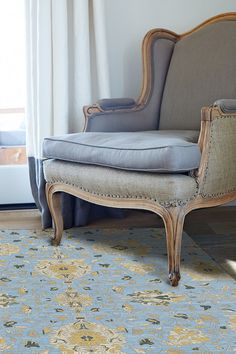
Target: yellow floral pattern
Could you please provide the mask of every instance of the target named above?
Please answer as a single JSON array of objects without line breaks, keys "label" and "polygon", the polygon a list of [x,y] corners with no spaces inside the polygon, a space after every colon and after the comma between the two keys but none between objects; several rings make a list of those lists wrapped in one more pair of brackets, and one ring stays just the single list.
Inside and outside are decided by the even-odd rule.
[{"label": "yellow floral pattern", "polygon": [[62,353],[80,353],[87,354],[91,353],[102,354],[108,353],[117,354],[122,354],[121,349],[125,342],[123,336],[108,328],[100,324],[91,323],[83,320],[79,320],[79,321],[72,324],[67,325],[59,329],[54,335],[51,340],[52,344],[59,348]]},{"label": "yellow floral pattern", "polygon": [[130,296],[132,300],[130,301],[150,305],[161,306],[159,305],[167,306],[175,302],[177,302],[184,301],[185,297],[184,295],[179,295],[172,293],[163,293],[157,290],[149,290],[141,292],[136,292],[128,295]]},{"label": "yellow floral pattern", "polygon": [[36,270],[37,270],[43,274],[50,277],[54,277],[60,279],[64,279],[70,280],[72,279],[81,277],[90,271],[91,267],[90,266],[85,264],[83,260],[70,260],[66,261],[62,260],[45,260],[47,261],[42,261],[37,264]]},{"label": "yellow floral pattern", "polygon": [[134,262],[132,263],[124,263],[123,266],[129,270],[138,274],[143,275],[144,275],[150,272],[154,271],[155,267],[154,265],[148,264],[142,264]]},{"label": "yellow floral pattern", "polygon": [[8,307],[12,305],[17,304],[16,298],[18,297],[12,295],[6,294],[0,294],[0,308]]},{"label": "yellow floral pattern", "polygon": [[170,345],[183,346],[185,346],[191,344],[197,344],[210,341],[209,340],[209,338],[205,336],[202,332],[198,330],[194,330],[177,326],[170,332],[169,339],[168,337]]},{"label": "yellow floral pattern", "polygon": [[65,293],[63,293],[59,295],[55,298],[56,302],[63,306],[68,306],[74,309],[75,311],[80,312],[83,308],[88,306],[92,304],[92,298],[88,295],[80,294],[76,291],[71,288],[68,288]]},{"label": "yellow floral pattern", "polygon": [[0,244],[0,256],[7,255],[15,254],[19,253],[20,249],[18,246],[12,244],[6,243],[4,244]]}]

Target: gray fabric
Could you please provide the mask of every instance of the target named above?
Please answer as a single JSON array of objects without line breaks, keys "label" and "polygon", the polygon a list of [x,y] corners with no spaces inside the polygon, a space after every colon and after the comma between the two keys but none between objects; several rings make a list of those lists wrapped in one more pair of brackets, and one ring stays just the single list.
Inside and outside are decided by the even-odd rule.
[{"label": "gray fabric", "polygon": [[23,130],[4,131],[0,131],[0,146],[20,146],[25,145],[26,141],[26,134],[25,130],[21,129]]},{"label": "gray fabric", "polygon": [[37,207],[41,213],[42,227],[46,228],[51,226],[51,218],[49,210],[47,204],[45,192],[45,181],[43,171],[43,161],[34,157],[29,157],[28,160],[29,172],[31,189],[33,197]]},{"label": "gray fabric", "polygon": [[44,172],[47,182],[52,183],[61,182],[72,185],[97,195],[111,196],[125,198],[137,198],[154,200],[165,205],[184,202],[192,198],[196,195],[198,186],[195,179],[189,176],[181,174],[171,175],[173,174],[160,174],[120,170],[105,167],[88,165],[55,160],[45,160],[44,165]]},{"label": "gray fabric", "polygon": [[227,113],[236,113],[236,99],[220,99],[222,100],[217,100],[214,104],[215,106],[219,106],[222,111],[222,112]]},{"label": "gray fabric", "polygon": [[131,98],[114,98],[112,99],[104,99],[98,100],[97,104],[99,105],[102,110],[106,110],[121,109],[126,109],[133,108],[136,104],[135,100]]},{"label": "gray fabric", "polygon": [[189,171],[199,167],[201,154],[197,143],[199,132],[193,131],[159,131],[110,133],[84,133],[70,134],[58,137],[47,138],[44,140],[43,151],[45,158],[52,158],[61,160],[106,166],[122,169],[153,172],[164,172],[168,173]]},{"label": "gray fabric", "polygon": [[169,69],[162,101],[160,123],[160,129],[199,129],[200,125],[200,112],[202,107],[212,105],[217,99],[227,98],[231,99],[236,98],[236,21],[222,21],[210,25],[194,33],[189,35],[176,43]]},{"label": "gray fabric", "polygon": [[[84,226],[89,222],[96,219],[100,218],[111,217],[119,218],[123,216],[123,211],[117,209],[100,206],[95,205],[74,197],[68,194],[62,193],[62,198],[61,202],[63,219],[65,229],[69,228],[73,226]],[[45,182],[43,171],[43,161],[39,159],[33,157],[29,157],[28,161],[29,165],[29,169],[31,188],[32,192],[36,205],[40,211],[41,215],[42,226],[44,229],[52,226],[52,222],[50,212],[47,204],[45,192]]]},{"label": "gray fabric", "polygon": [[146,105],[141,109],[137,107],[137,109],[123,112],[116,112],[108,113],[110,112],[94,113],[89,119],[86,131],[90,132],[95,131],[99,132],[138,131],[150,130],[157,129],[158,125],[160,107],[162,98],[163,90],[170,61],[174,46],[174,42],[168,39],[158,38],[153,44],[151,49],[152,67],[152,84],[151,93]]}]

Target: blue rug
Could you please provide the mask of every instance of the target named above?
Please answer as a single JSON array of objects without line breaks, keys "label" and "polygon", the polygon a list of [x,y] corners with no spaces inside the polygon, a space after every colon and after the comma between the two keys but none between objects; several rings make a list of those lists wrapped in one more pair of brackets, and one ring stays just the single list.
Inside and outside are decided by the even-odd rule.
[{"label": "blue rug", "polygon": [[50,353],[93,353],[100,354],[136,353],[140,354],[151,353],[223,353],[236,351],[236,282],[219,267],[185,234],[182,251],[182,278],[178,288],[172,288],[167,281],[167,262],[165,238],[163,229],[101,229],[75,228],[65,232],[61,246],[56,248],[50,245],[49,241],[52,231],[0,231],[0,352],[21,354],[30,353],[45,354]]}]

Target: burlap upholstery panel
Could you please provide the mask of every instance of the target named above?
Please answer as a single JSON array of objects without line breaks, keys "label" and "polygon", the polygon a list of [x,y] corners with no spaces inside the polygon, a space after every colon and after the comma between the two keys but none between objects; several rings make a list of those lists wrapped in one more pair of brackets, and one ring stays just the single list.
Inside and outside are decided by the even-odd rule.
[{"label": "burlap upholstery panel", "polygon": [[231,192],[236,191],[236,116],[216,117],[211,124],[211,133],[209,145],[207,167],[205,171],[203,182],[200,187],[200,194],[204,197],[219,197]]}]

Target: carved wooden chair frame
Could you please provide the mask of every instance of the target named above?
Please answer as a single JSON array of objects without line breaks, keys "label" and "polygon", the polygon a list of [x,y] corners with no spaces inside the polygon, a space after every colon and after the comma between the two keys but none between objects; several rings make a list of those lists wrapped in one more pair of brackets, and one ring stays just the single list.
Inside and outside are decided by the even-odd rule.
[{"label": "carved wooden chair frame", "polygon": [[[208,165],[211,141],[212,126],[218,118],[223,119],[229,117],[236,120],[236,113],[224,113],[219,106],[212,106],[202,108],[201,117],[201,129],[198,143],[201,149],[202,155],[199,169],[193,175],[197,182],[198,190],[194,198],[181,204],[174,206],[164,206],[152,200],[126,198],[118,198],[110,196],[100,196],[83,190],[73,186],[61,183],[46,184],[46,193],[48,205],[52,216],[54,227],[54,237],[52,241],[52,245],[59,245],[60,243],[63,231],[63,222],[60,204],[60,192],[64,192],[95,204],[111,207],[137,209],[149,210],[159,215],[163,220],[166,232],[169,274],[169,279],[172,286],[177,286],[180,278],[180,263],[181,243],[183,228],[185,217],[189,212],[196,209],[217,206],[231,201],[236,198],[236,190],[230,190],[218,195],[207,195],[202,192],[202,187],[205,182]],[[148,32],[144,39],[142,48],[143,64],[143,86],[142,91],[136,106],[132,109],[136,111],[142,109],[148,99],[151,88],[150,84],[151,80],[151,59],[150,55],[152,42],[158,37],[171,39],[177,41],[212,23],[224,20],[236,20],[236,13],[230,13],[217,16],[206,21],[189,32],[179,35],[171,31],[160,29],[155,29]],[[85,130],[90,116],[96,112],[102,112],[102,108],[96,105],[84,107],[85,121]]]}]

